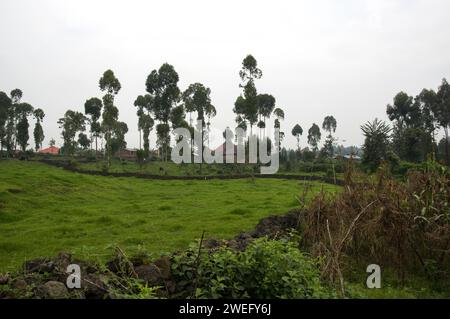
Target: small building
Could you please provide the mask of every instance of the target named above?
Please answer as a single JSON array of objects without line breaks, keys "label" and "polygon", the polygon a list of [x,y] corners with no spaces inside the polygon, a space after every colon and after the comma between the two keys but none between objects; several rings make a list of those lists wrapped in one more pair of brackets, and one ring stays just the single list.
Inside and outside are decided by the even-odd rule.
[{"label": "small building", "polygon": [[343,158],[345,160],[352,160],[357,162],[361,162],[362,160],[363,159],[359,156],[350,154],[351,155],[344,155]]},{"label": "small building", "polygon": [[50,147],[43,149],[39,150],[38,153],[41,154],[42,154],[59,155],[60,151],[60,148],[54,146],[50,146]]},{"label": "small building", "polygon": [[136,160],[137,158],[137,149],[132,149],[128,148],[119,151],[114,154],[114,157],[121,158],[119,159]]}]

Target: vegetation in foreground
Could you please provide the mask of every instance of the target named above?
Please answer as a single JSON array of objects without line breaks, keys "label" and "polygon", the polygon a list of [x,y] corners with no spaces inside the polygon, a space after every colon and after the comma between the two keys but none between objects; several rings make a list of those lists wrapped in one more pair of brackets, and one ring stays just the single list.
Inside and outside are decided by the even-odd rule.
[{"label": "vegetation in foreground", "polygon": [[[113,246],[118,245],[131,255],[143,249],[157,255],[185,248],[206,229],[208,237],[229,238],[242,231],[250,229],[263,217],[274,214],[281,214],[299,205],[295,197],[304,187],[304,182],[279,180],[179,181],[153,181],[130,178],[111,178],[72,173],[40,163],[2,160],[0,165],[0,267],[2,271],[16,268],[27,259],[43,256],[50,256],[62,251],[74,252],[80,258],[107,260],[111,255]],[[327,191],[338,190],[335,186],[312,183],[312,194],[323,188]]]},{"label": "vegetation in foreground", "polygon": [[[253,231],[241,234],[230,240],[220,241],[203,238],[188,248],[154,260],[147,246],[137,252],[129,248],[126,253],[115,244],[116,256],[107,263],[78,260],[67,254],[61,254],[57,257],[32,260],[25,263],[22,271],[12,275],[0,276],[0,297],[75,298],[262,298],[444,298],[450,297],[449,276],[449,204],[448,169],[430,160],[423,170],[409,171],[404,182],[389,175],[388,166],[384,165],[375,177],[355,176],[350,164],[346,174],[346,185],[342,191],[331,194],[334,188],[317,193],[312,201],[306,189],[296,188],[296,210],[285,216],[272,217],[261,221]],[[50,168],[34,163],[6,162],[9,167],[31,172],[42,178],[43,173],[55,178],[59,172],[63,178],[92,178]],[[65,268],[71,262],[79,263],[87,277],[82,290],[67,290],[64,285],[66,277]],[[367,264],[379,264],[382,270],[382,289],[369,290],[365,286]],[[95,178],[100,188],[113,180],[122,181],[122,179]],[[7,193],[24,194],[18,189],[8,188]],[[233,181],[253,184],[249,190],[258,186],[249,181]],[[215,183],[208,180],[208,187],[214,187]],[[285,182],[277,180],[280,188]],[[252,216],[243,216],[242,221]],[[295,185],[285,185],[291,189]]]},{"label": "vegetation in foreground", "polygon": [[436,291],[446,291],[447,297],[450,292],[450,204],[450,172],[447,167],[441,165],[430,159],[422,170],[410,170],[405,181],[399,181],[391,176],[387,165],[382,165],[374,178],[369,179],[362,176],[355,177],[351,167],[346,174],[346,184],[342,191],[335,195],[323,193],[319,194],[309,205],[300,221],[301,247],[326,261],[323,266],[322,273],[328,281],[339,287],[342,296],[346,294],[345,277],[351,273],[355,266],[376,264],[385,270],[392,270],[397,281],[403,286],[410,277],[421,276]]}]

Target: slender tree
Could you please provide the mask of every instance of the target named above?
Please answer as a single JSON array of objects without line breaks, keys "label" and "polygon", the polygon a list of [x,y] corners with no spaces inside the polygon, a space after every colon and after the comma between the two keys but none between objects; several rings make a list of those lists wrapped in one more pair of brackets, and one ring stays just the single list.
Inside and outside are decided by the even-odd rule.
[{"label": "slender tree", "polygon": [[12,105],[12,101],[11,100],[6,93],[2,92],[0,92],[0,158],[3,154],[3,150],[4,146],[6,143],[6,125]]},{"label": "slender tree", "polygon": [[12,104],[9,110],[8,119],[6,126],[6,145],[8,154],[12,154],[12,151],[17,149],[17,127],[19,118],[18,107],[21,101],[23,94],[20,89],[15,89],[10,92],[11,101],[12,99]]},{"label": "slender tree", "polygon": [[276,118],[274,122],[274,128],[279,130],[279,135],[278,137],[280,142],[279,151],[281,150],[281,141],[283,140],[284,136],[284,132],[281,131],[281,121],[284,120],[285,116],[285,115],[284,111],[280,108],[276,108],[273,112]]},{"label": "slender tree", "polygon": [[266,119],[269,119],[275,107],[276,100],[275,99],[272,95],[266,94],[261,94],[257,96],[257,101],[258,113],[259,119],[258,126],[264,133],[265,137]]},{"label": "slender tree", "polygon": [[438,90],[437,95],[438,101],[437,105],[435,109],[436,118],[439,125],[444,131],[445,135],[445,152],[446,164],[450,166],[449,149],[449,139],[450,117],[450,85],[444,77]]},{"label": "slender tree", "polygon": [[154,117],[160,123],[156,126],[157,140],[162,160],[164,161],[168,160],[170,141],[170,125],[169,123],[171,110],[179,100],[180,95],[180,91],[177,85],[179,80],[179,76],[172,65],[165,63],[157,70],[153,70],[148,77],[146,81],[146,87],[147,91],[153,99],[153,102],[151,106],[152,113]]},{"label": "slender tree", "polygon": [[184,103],[184,107],[192,112],[197,112],[197,120],[200,124],[200,127],[195,127],[200,134],[201,138],[201,145],[198,145],[198,152],[203,154],[204,147],[206,122],[205,121],[205,117],[207,116],[211,117],[215,110],[214,106],[212,105],[210,96],[211,90],[200,83],[194,83],[189,86],[185,92],[183,92],[182,97]]},{"label": "slender tree", "polygon": [[215,107],[211,104],[209,104],[205,110],[205,114],[207,118],[207,123],[206,121],[208,140],[208,147],[210,147],[210,131],[211,133],[210,127],[211,123],[211,119],[217,115],[217,112]]},{"label": "slender tree", "polygon": [[37,151],[42,148],[42,143],[45,137],[41,123],[46,115],[42,109],[39,108],[34,110],[33,114],[36,121],[34,130],[33,135],[34,135],[35,147],[36,151]]},{"label": "slender tree", "polygon": [[114,105],[115,94],[116,96],[121,89],[121,85],[119,81],[115,76],[112,70],[106,70],[99,81],[99,86],[102,91],[106,92],[103,98],[102,129],[105,136],[106,142],[106,156],[108,168],[111,166],[111,161],[113,149],[112,148],[112,139],[113,131],[117,125],[119,109]]},{"label": "slender tree", "polygon": [[99,122],[102,112],[103,104],[101,99],[94,97],[87,100],[84,105],[85,109],[85,114],[90,116],[90,126],[91,140],[90,138],[91,144],[93,139],[95,139],[95,156],[97,159],[98,153],[98,139],[101,135],[101,126]]},{"label": "slender tree", "polygon": [[141,137],[143,134],[144,146],[144,158],[148,158],[150,151],[150,143],[149,136],[152,129],[154,125],[154,121],[151,115],[152,109],[153,97],[148,94],[144,96],[139,95],[133,104],[138,108],[137,112],[138,120],[138,127],[140,138],[139,144],[142,149],[141,142]]},{"label": "slender tree", "polygon": [[308,131],[308,143],[312,148],[315,153],[317,153],[318,149],[318,143],[320,142],[321,138],[321,132],[319,126],[314,123],[313,124],[309,130]]},{"label": "slender tree", "polygon": [[337,127],[337,123],[336,119],[332,116],[326,116],[324,120],[322,125],[322,129],[327,132],[328,132],[328,134],[326,138],[323,150],[326,156],[330,158],[332,158],[334,154],[334,147],[333,145],[335,140],[334,139],[332,134],[335,133]]},{"label": "slender tree", "polygon": [[262,76],[262,71],[257,66],[257,61],[252,55],[248,55],[242,62],[242,67],[239,73],[242,82],[240,86],[243,90],[243,94],[236,99],[233,112],[237,114],[238,126],[243,127],[242,121],[250,126],[250,135],[252,135],[252,131],[253,125],[258,121],[258,94],[254,83],[256,79],[260,79]]},{"label": "slender tree", "polygon": [[300,153],[300,137],[303,133],[303,131],[302,127],[298,124],[296,124],[293,128],[291,133],[292,133],[293,136],[296,137],[297,141],[297,148]]},{"label": "slender tree", "polygon": [[17,105],[16,109],[18,117],[17,130],[17,141],[21,148],[22,152],[25,152],[28,145],[29,135],[29,125],[28,118],[33,112],[33,108],[30,104],[26,103],[21,103]]}]

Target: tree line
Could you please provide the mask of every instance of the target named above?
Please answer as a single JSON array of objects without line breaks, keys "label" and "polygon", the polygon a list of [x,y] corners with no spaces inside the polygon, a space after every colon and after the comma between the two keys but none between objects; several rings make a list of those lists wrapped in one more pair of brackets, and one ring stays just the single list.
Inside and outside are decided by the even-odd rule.
[{"label": "tree line", "polygon": [[39,108],[34,108],[30,103],[22,102],[23,92],[19,89],[15,89],[11,91],[9,95],[0,91],[0,155],[1,157],[4,149],[6,149],[6,156],[12,156],[18,151],[18,147],[24,153],[29,143],[29,118],[33,116],[36,122],[33,133],[36,151],[40,149],[45,136],[43,131],[42,124],[45,114],[43,110]]},{"label": "tree line", "polygon": [[[387,122],[376,119],[361,126],[365,138],[363,149],[363,163],[374,169],[384,160],[395,164],[400,160],[419,163],[425,160],[429,154],[436,154],[449,165],[449,146],[450,106],[450,85],[444,77],[437,91],[430,89],[424,89],[417,95],[413,97],[404,92],[398,93],[393,100],[393,104],[387,105],[386,112],[390,121],[392,122],[392,127]],[[437,140],[437,133],[441,128],[444,132],[444,136],[441,140]]]},{"label": "tree line", "polygon": [[[449,164],[448,134],[450,111],[450,86],[444,78],[437,91],[425,89],[414,98],[403,92],[398,93],[395,97],[392,105],[388,105],[386,112],[393,126],[377,119],[360,127],[366,139],[363,146],[363,163],[371,167],[377,167],[382,160],[394,161],[403,160],[413,162],[423,161],[429,153],[441,153],[445,148],[445,161]],[[192,156],[195,151],[199,152],[209,145],[211,120],[218,114],[211,100],[211,89],[200,83],[191,83],[185,91],[181,91],[178,85],[179,76],[172,65],[165,63],[158,69],[152,70],[145,81],[146,92],[135,99],[134,103],[138,120],[137,125],[139,132],[139,156],[147,159],[150,155],[150,134],[155,127],[156,133],[156,143],[161,161],[166,161],[170,158],[171,129],[182,127],[188,129],[193,137],[196,130],[201,136],[201,145],[195,145],[194,139],[190,140]],[[94,151],[97,159],[100,153],[106,160],[109,168],[113,154],[126,148],[125,134],[129,131],[126,123],[119,121],[119,112],[114,99],[121,89],[121,83],[112,70],[108,70],[103,73],[98,84],[103,98],[91,97],[84,102],[84,113],[68,109],[58,121],[63,141],[63,154],[73,155],[78,148]],[[283,140],[285,134],[281,129],[281,122],[286,118],[283,109],[277,106],[275,97],[267,93],[258,93],[256,82],[264,76],[256,60],[251,54],[244,58],[239,74],[242,93],[236,98],[233,109],[235,116],[236,127],[250,132],[247,136],[254,135],[254,126],[258,129],[258,138],[267,137],[266,123],[274,115],[274,128],[279,130],[279,141]],[[41,124],[45,116],[41,108],[34,109],[30,104],[22,102],[22,91],[16,88],[8,95],[0,91],[0,150],[6,149],[8,155],[12,155],[18,146],[24,152],[28,144],[28,118],[32,116],[37,120],[34,131],[35,149],[40,150],[44,136]],[[297,123],[290,132],[297,140],[297,158],[306,157],[313,159],[319,157],[334,158],[337,140],[333,135],[337,127],[337,120],[331,115],[327,115],[322,124],[322,130],[327,133],[323,147],[319,150],[322,133],[320,127],[314,122],[308,131],[307,142],[310,148],[300,149],[300,139],[303,134],[303,128]],[[436,140],[438,129],[444,129],[445,137],[440,141]],[[99,152],[99,140],[101,144],[101,152]]]}]

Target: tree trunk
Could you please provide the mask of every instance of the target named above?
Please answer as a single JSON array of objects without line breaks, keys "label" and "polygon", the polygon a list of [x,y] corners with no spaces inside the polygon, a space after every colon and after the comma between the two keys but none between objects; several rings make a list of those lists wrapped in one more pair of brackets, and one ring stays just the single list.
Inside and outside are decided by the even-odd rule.
[{"label": "tree trunk", "polygon": [[142,149],[142,145],[141,142],[142,138],[141,135],[141,129],[139,129],[139,149]]},{"label": "tree trunk", "polygon": [[201,143],[199,151],[200,155],[199,153],[201,159],[200,166],[200,174],[202,174],[202,170],[203,154],[203,118],[202,120],[200,134],[201,132]]},{"label": "tree trunk", "polygon": [[449,136],[448,131],[448,127],[446,127],[444,128],[445,136],[445,144],[446,160],[446,165],[450,165],[449,152],[449,147],[448,142]]},{"label": "tree trunk", "polygon": [[108,170],[110,168],[111,164],[111,145],[110,132],[107,132],[106,135],[106,144],[107,142],[106,149],[106,158]]}]

